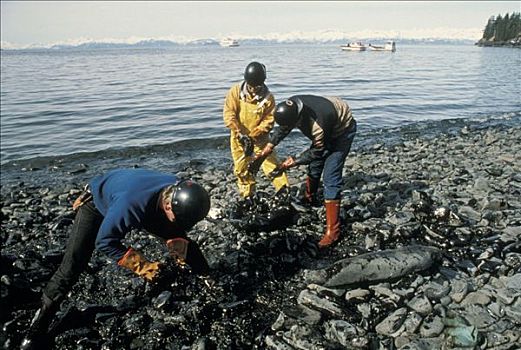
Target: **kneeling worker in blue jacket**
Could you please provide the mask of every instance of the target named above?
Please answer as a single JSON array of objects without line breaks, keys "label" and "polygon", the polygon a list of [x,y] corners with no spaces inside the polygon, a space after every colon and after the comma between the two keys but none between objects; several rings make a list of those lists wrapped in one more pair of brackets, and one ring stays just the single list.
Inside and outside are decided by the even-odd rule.
[{"label": "kneeling worker in blue jacket", "polygon": [[47,284],[42,296],[42,305],[33,319],[28,334],[22,344],[22,348],[29,349],[35,347],[41,335],[45,334],[60,303],[76,282],[88,263],[95,248],[101,251],[122,267],[127,268],[146,280],[153,281],[159,273],[159,263],[149,261],[139,252],[131,248],[124,247],[121,241],[132,229],[143,229],[165,240],[171,256],[188,264],[194,273],[205,275],[209,272],[208,264],[198,245],[186,237],[186,232],[206,216],[210,208],[210,199],[206,189],[191,180],[182,180],[174,175],[143,169],[118,169],[93,178],[73,206],[77,212],[63,259],[58,269]]}]

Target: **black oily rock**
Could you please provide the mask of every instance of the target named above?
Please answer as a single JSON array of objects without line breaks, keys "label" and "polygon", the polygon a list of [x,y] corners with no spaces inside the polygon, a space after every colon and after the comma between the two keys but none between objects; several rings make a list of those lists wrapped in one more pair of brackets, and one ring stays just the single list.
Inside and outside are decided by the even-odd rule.
[{"label": "black oily rock", "polygon": [[[342,239],[333,248],[322,251],[316,247],[325,225],[324,207],[302,207],[298,198],[303,192],[297,180],[287,193],[275,194],[271,183],[259,174],[255,204],[237,200],[236,181],[227,149],[217,149],[215,158],[176,152],[140,158],[139,167],[170,171],[174,168],[202,183],[211,192],[214,215],[196,225],[188,235],[200,244],[210,263],[211,275],[207,279],[192,275],[191,271],[170,261],[164,243],[151,236],[131,231],[124,243],[140,248],[147,257],[164,264],[164,277],[153,285],[145,282],[94,252],[88,267],[61,305],[47,340],[52,348],[198,349],[391,348],[403,346],[446,347],[453,345],[490,348],[496,345],[510,349],[520,342],[519,295],[511,287],[519,285],[519,245],[521,228],[519,162],[513,161],[521,154],[519,121],[512,126],[505,120],[506,125],[455,121],[438,130],[424,129],[399,134],[396,144],[380,141],[377,148],[359,148],[356,141],[346,163],[341,205]],[[36,172],[25,172],[15,167],[2,168],[1,219],[0,342],[4,348],[17,348],[39,304],[40,292],[58,266],[73,219],[70,204],[92,175],[117,167],[135,167],[136,157],[113,159],[93,159],[86,166],[73,163],[43,166]],[[305,179],[306,167],[297,167],[288,171],[290,179]],[[492,301],[487,305],[465,305],[482,294]],[[365,261],[358,274],[351,274],[348,261]],[[357,290],[365,290],[364,298],[350,297]],[[373,275],[366,272],[376,265],[383,268]],[[484,139],[493,140],[490,148],[484,148]],[[418,138],[423,133],[436,133]]]},{"label": "black oily rock", "polygon": [[229,216],[233,225],[239,229],[248,232],[254,232],[263,231],[268,232],[285,228],[294,224],[298,219],[298,213],[291,201],[292,198],[289,192],[282,190],[273,196],[271,196],[264,192],[259,191],[252,196],[248,198],[240,200],[229,210]]}]

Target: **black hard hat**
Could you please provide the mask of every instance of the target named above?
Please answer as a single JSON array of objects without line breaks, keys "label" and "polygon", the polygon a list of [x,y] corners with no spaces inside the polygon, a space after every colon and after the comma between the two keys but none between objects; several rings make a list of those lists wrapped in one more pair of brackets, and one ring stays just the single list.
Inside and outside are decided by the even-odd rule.
[{"label": "black hard hat", "polygon": [[263,85],[266,78],[266,67],[262,64],[258,62],[252,62],[247,65],[244,74],[244,80],[251,86],[256,86]]},{"label": "black hard hat", "polygon": [[172,210],[175,215],[175,220],[185,229],[189,229],[202,219],[205,218],[209,211],[210,207],[210,198],[206,190],[200,185],[190,180],[183,180],[175,186],[174,192],[172,196]]},{"label": "black hard hat", "polygon": [[281,126],[285,126],[294,127],[297,123],[299,118],[299,114],[298,107],[296,102],[290,99],[284,101],[279,103],[276,107],[274,114],[275,121]]}]

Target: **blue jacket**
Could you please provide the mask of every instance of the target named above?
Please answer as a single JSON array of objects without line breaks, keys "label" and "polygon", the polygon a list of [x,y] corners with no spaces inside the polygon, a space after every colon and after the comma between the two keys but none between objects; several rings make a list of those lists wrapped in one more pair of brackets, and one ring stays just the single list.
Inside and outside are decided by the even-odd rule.
[{"label": "blue jacket", "polygon": [[159,195],[162,189],[168,186],[179,182],[178,178],[174,175],[143,169],[122,169],[111,171],[103,175],[93,178],[90,183],[94,203],[97,209],[104,217],[98,232],[95,244],[96,248],[111,258],[117,260],[121,259],[127,250],[120,241],[133,229],[144,229],[160,237],[167,239],[177,236],[184,236],[184,232],[173,223],[169,222],[159,206]]}]

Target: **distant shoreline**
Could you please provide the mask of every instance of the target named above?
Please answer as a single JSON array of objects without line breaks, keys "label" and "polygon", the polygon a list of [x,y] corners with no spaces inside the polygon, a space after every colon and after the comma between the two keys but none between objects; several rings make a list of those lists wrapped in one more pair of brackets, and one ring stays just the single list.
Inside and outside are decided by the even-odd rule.
[{"label": "distant shoreline", "polygon": [[513,43],[509,42],[498,42],[482,41],[480,40],[479,42],[475,43],[476,46],[481,47],[497,47],[516,48],[521,48],[521,42],[517,42]]},{"label": "distant shoreline", "polygon": [[[131,44],[125,43],[89,42],[73,45],[30,46],[20,47],[2,47],[0,51],[5,52],[32,51],[56,51],[79,50],[127,49],[167,49],[189,47],[220,47],[223,49],[230,49],[221,46],[217,40],[209,39],[182,43],[171,41],[148,40]],[[340,45],[345,44],[351,41],[360,41],[368,43],[377,43],[392,40],[401,45],[471,45],[475,43],[475,40],[469,39],[447,39],[433,38],[411,39],[389,38],[364,38],[366,39],[304,40],[279,41],[273,40],[254,40],[256,39],[240,40],[240,47],[282,45]]]}]

